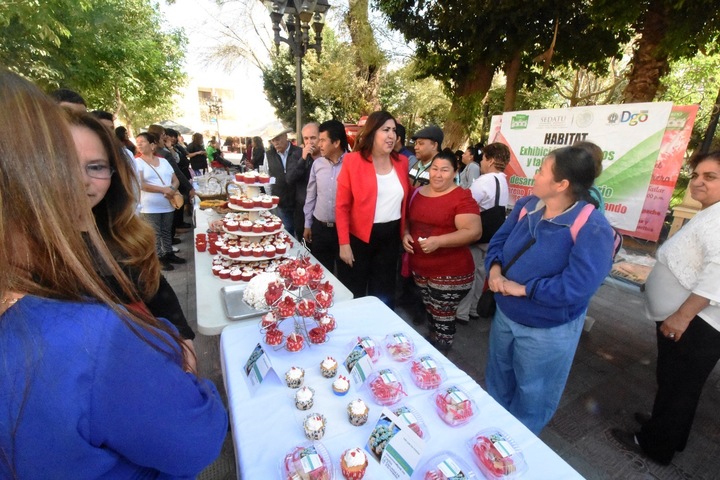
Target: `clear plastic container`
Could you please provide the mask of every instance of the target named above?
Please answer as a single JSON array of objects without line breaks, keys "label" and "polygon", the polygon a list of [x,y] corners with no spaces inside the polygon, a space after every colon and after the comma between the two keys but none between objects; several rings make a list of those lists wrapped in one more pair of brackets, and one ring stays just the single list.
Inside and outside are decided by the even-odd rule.
[{"label": "clear plastic container", "polygon": [[316,441],[314,442],[307,442],[295,447],[286,454],[279,466],[280,478],[284,480],[291,479],[319,479],[334,480],[335,476],[334,468],[327,450],[322,443]]},{"label": "clear plastic container", "polygon": [[381,353],[380,347],[376,341],[368,336],[363,337],[358,337],[358,342],[366,352],[371,359],[374,364],[379,360]]},{"label": "clear plastic container", "polygon": [[404,386],[398,375],[392,369],[386,368],[377,371],[373,373],[368,377],[367,386],[374,400],[378,405],[387,406],[397,403],[402,397],[406,396]]},{"label": "clear plastic container", "polygon": [[438,388],[446,379],[446,375],[444,369],[438,365],[435,359],[429,355],[423,355],[412,360],[409,369],[411,377],[416,386],[422,389],[429,390]]},{"label": "clear plastic container", "polygon": [[453,427],[463,425],[467,423],[474,417],[477,412],[477,407],[475,403],[463,389],[453,385],[438,390],[432,397],[438,415],[444,422]]},{"label": "clear plastic container", "polygon": [[476,479],[478,478],[473,469],[467,463],[451,452],[443,451],[436,455],[426,462],[420,471],[423,476],[418,478],[425,480]]},{"label": "clear plastic container", "polygon": [[388,354],[393,360],[400,362],[404,362],[412,358],[415,352],[415,346],[412,340],[408,336],[401,332],[397,332],[386,335],[383,343]]},{"label": "clear plastic container", "polygon": [[399,420],[409,427],[411,429],[421,438],[427,442],[430,438],[429,431],[421,416],[416,410],[409,406],[404,404],[392,408],[393,413],[398,416]]},{"label": "clear plastic container", "polygon": [[496,428],[482,429],[468,441],[467,445],[476,464],[487,478],[498,479],[515,479],[527,471],[527,465],[522,454],[514,440],[503,431]]}]

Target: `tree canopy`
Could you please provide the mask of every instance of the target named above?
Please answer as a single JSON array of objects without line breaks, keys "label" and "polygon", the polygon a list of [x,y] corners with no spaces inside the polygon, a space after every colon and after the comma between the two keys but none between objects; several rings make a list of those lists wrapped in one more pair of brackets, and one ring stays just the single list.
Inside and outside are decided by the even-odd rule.
[{"label": "tree canopy", "polygon": [[505,108],[514,108],[515,93],[522,84],[530,85],[541,76],[540,71],[531,67],[538,62],[546,70],[553,64],[566,64],[600,70],[605,69],[609,59],[619,54],[619,45],[629,37],[610,28],[581,0],[562,1],[555,0],[486,2],[478,0],[375,0],[376,5],[386,16],[392,27],[398,29],[408,40],[416,43],[419,70],[422,75],[431,76],[442,81],[453,101],[449,119],[445,125],[446,145],[457,147],[467,133],[466,128],[477,111],[477,106],[489,89],[495,72],[503,71],[507,79]]},{"label": "tree canopy", "polygon": [[40,7],[35,1],[21,0],[0,8],[0,62],[49,91],[59,87],[70,88],[83,95],[91,108],[105,109],[116,113],[136,127],[167,113],[172,109],[172,97],[186,79],[181,67],[185,52],[185,38],[182,32],[164,29],[157,7],[149,0],[46,0]]}]

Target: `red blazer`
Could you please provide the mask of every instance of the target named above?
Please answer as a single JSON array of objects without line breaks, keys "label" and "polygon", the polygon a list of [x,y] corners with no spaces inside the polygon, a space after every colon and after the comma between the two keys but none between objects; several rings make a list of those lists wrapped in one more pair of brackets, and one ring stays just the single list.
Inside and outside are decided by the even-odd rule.
[{"label": "red blazer", "polygon": [[[350,244],[350,233],[365,242],[369,243],[375,212],[377,196],[377,186],[376,175],[373,163],[363,158],[359,152],[353,152],[345,155],[342,168],[337,180],[336,207],[336,222],[339,245]],[[392,164],[404,191],[404,195],[401,207],[401,223],[400,236],[405,230],[406,202],[410,188],[408,181],[408,158],[392,151],[391,156]]]}]

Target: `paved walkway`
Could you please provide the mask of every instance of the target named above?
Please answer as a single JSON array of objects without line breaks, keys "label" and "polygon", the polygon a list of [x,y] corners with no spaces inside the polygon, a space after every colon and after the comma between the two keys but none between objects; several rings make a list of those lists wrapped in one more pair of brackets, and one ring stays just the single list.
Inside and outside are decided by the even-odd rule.
[{"label": "paved walkway", "polygon": [[[654,373],[656,357],[654,324],[643,317],[642,297],[615,286],[603,286],[592,301],[588,313],[596,321],[589,332],[583,332],[568,383],[556,415],[539,437],[587,479],[720,479],[720,416],[716,413],[720,401],[720,371],[716,368],[706,386],[686,450],[676,456],[672,464],[664,467],[621,449],[610,436],[610,429],[619,426],[628,429],[637,428],[631,416],[635,410],[650,410],[655,392]],[[476,321],[467,326],[459,326],[456,343],[448,357],[483,386],[489,321]],[[167,278],[176,290],[191,325],[196,327],[195,282],[191,233],[184,233],[178,255],[190,260],[186,265],[168,273]],[[195,342],[200,373],[216,382],[220,391],[224,391],[218,353],[218,337],[198,336]],[[201,479],[236,479],[231,435],[229,435],[220,458],[200,475]],[[412,325],[409,313],[399,308],[396,312]],[[415,327],[420,333],[426,333],[426,326]]]}]

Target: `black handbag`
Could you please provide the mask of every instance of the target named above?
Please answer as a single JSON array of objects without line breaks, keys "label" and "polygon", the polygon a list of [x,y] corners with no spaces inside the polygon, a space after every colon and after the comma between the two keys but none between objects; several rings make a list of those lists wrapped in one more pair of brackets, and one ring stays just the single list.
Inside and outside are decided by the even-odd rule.
[{"label": "black handbag", "polygon": [[498,178],[495,176],[496,190],[495,201],[494,206],[481,212],[480,216],[482,225],[482,235],[478,242],[480,244],[489,243],[492,237],[502,225],[506,218],[506,207],[500,205],[500,184]]},{"label": "black handbag", "polygon": [[[489,289],[488,283],[489,271],[485,281],[482,294],[481,295],[476,308],[478,316],[484,318],[492,318],[496,310],[495,292]],[[509,269],[519,258],[523,254],[535,243],[535,239],[533,237],[514,257],[505,267],[503,267],[501,272],[504,277]]]},{"label": "black handbag", "polygon": [[486,277],[483,290],[478,302],[477,307],[477,316],[484,318],[489,318],[493,317],[496,310],[496,304],[494,296],[495,292],[494,292],[488,288],[488,281]]}]

